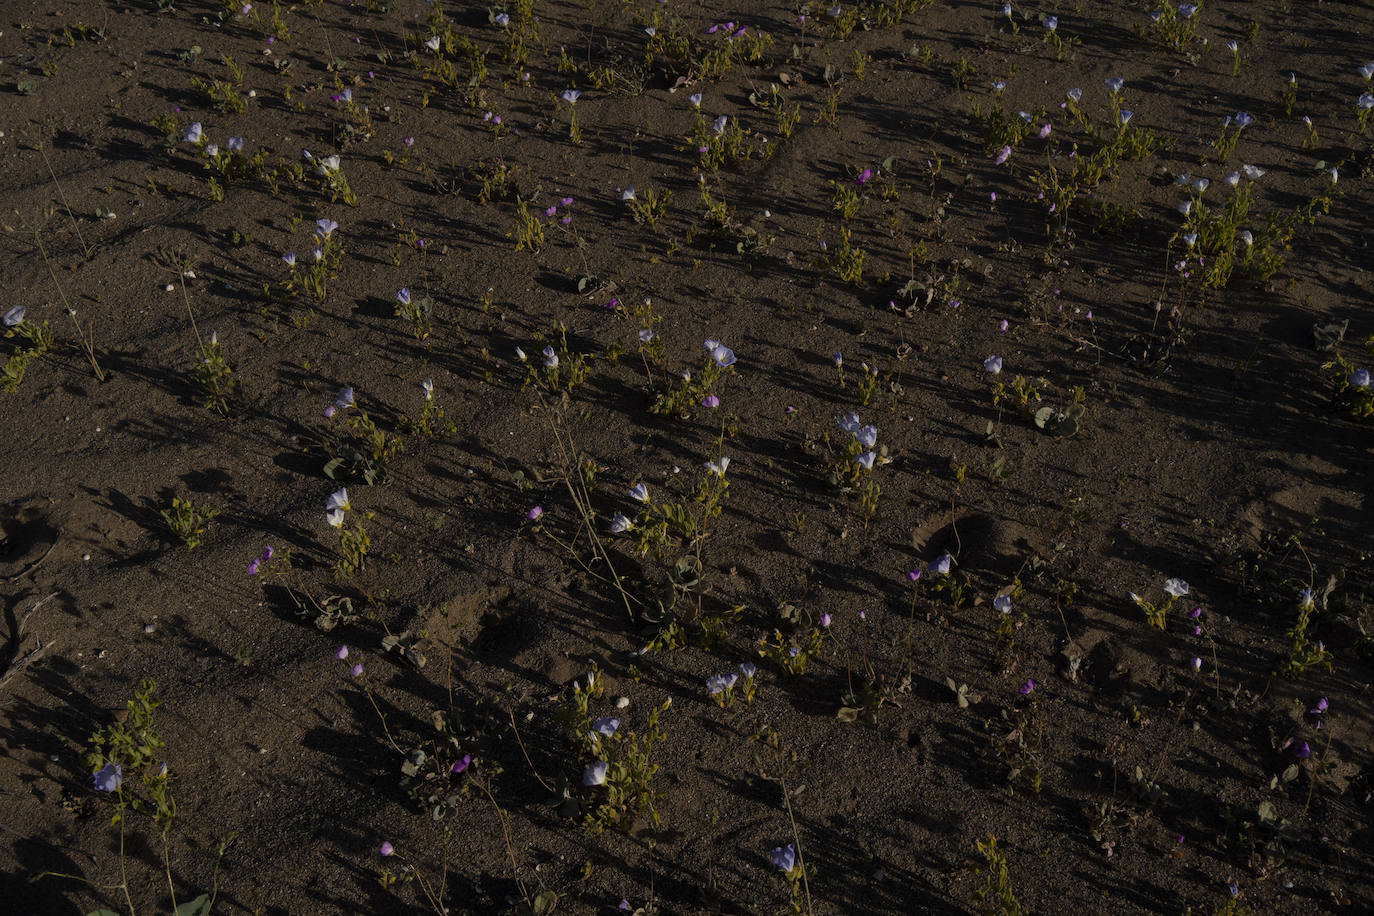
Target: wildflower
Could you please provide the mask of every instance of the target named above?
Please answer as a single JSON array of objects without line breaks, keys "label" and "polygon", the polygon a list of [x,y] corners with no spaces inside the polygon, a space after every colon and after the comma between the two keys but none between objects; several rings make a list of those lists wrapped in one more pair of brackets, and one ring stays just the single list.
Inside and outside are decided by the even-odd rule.
[{"label": "wildflower", "polygon": [[544,365],[548,368],[557,368],[559,364],[559,359],[556,353],[551,346],[547,346],[541,351],[544,358]]},{"label": "wildflower", "polygon": [[523,362],[527,360],[527,356],[523,349],[516,345],[515,350],[516,357],[519,361]]},{"label": "wildflower", "polygon": [[393,844],[389,841],[384,841],[379,848],[379,854],[383,857],[390,857],[395,851]]},{"label": "wildflower", "polygon": [[347,645],[342,644],[333,652],[333,657],[338,660],[346,660],[350,654]]},{"label": "wildflower", "polygon": [[1363,93],[1358,98],[1356,104],[1357,109],[1364,111],[1374,108],[1374,94],[1368,93]]},{"label": "wildflower", "polygon": [[244,139],[240,136],[232,136],[226,142],[226,148],[232,151],[238,151],[242,149],[244,145]]},{"label": "wildflower", "polygon": [[1241,170],[1245,178],[1252,181],[1257,180],[1265,174],[1265,171],[1255,166],[1247,164],[1242,166]]},{"label": "wildflower", "polygon": [[1009,327],[1009,322],[1005,318],[999,322],[998,329],[1000,333],[1006,333]]},{"label": "wildflower", "polygon": [[1027,696],[1035,689],[1035,683],[1033,679],[1028,678],[1018,689],[1018,694],[1021,696]]},{"label": "wildflower", "polygon": [[1230,186],[1234,187],[1238,185],[1241,175],[1239,171],[1234,171],[1229,173],[1222,178],[1223,182]]},{"label": "wildflower", "polygon": [[322,239],[328,239],[334,230],[338,229],[338,223],[328,218],[323,218],[316,221],[317,233]]},{"label": "wildflower", "polygon": [[1120,78],[1108,78],[1103,82],[1114,95],[1120,92],[1124,85],[1124,79]]},{"label": "wildflower", "polygon": [[612,534],[621,534],[633,528],[633,523],[622,513],[618,513],[612,518],[609,529]]},{"label": "wildflower", "polygon": [[355,678],[362,676],[364,672],[364,667],[362,663],[358,663],[350,668],[350,675]]},{"label": "wildflower", "polygon": [[656,37],[656,29],[651,26],[645,28],[644,31],[650,38]]},{"label": "wildflower", "polygon": [[712,410],[720,406],[720,400],[716,395],[712,394],[703,398],[701,402],[702,406]]},{"label": "wildflower", "polygon": [[740,670],[746,678],[753,678],[755,675],[757,670],[755,665],[751,662],[746,661],[740,664]]},{"label": "wildflower", "polygon": [[1045,139],[1052,133],[1052,127],[1050,123],[1046,122],[1038,129],[1037,136],[1041,139]]},{"label": "wildflower", "polygon": [[1187,615],[1189,619],[1198,619],[1202,613],[1202,608],[1200,607],[1195,607],[1190,610]]},{"label": "wildflower", "polygon": [[1179,16],[1184,19],[1191,18],[1199,8],[1196,4],[1184,3],[1178,6],[1177,11]]},{"label": "wildflower", "polygon": [[713,130],[718,135],[724,132],[728,119],[724,114],[716,118],[713,123]]},{"label": "wildflower", "polygon": [[1321,697],[1312,708],[1308,710],[1309,715],[1315,716],[1319,716],[1325,713],[1329,706],[1327,698]]},{"label": "wildflower", "polygon": [[495,15],[494,20],[493,18],[494,23],[503,28],[507,26],[509,22],[509,15],[503,12]]},{"label": "wildflower", "polygon": [[122,765],[115,762],[110,762],[93,774],[94,787],[97,791],[108,792],[117,790],[122,784]]},{"label": "wildflower", "polygon": [[570,105],[574,105],[581,95],[580,91],[573,89],[567,89],[559,97]]},{"label": "wildflower", "polygon": [[1199,194],[1205,192],[1210,183],[1208,179],[1199,177],[1192,182],[1192,187],[1195,192]]},{"label": "wildflower", "polygon": [[1369,371],[1365,369],[1357,369],[1352,372],[1349,377],[1349,383],[1351,387],[1360,388],[1370,388],[1371,380]]},{"label": "wildflower", "polygon": [[837,421],[839,426],[846,431],[857,436],[861,427],[861,423],[858,414],[853,411],[848,411],[844,417]]},{"label": "wildflower", "polygon": [[247,572],[250,577],[258,574],[261,562],[261,558],[255,558],[248,564]]},{"label": "wildflower", "polygon": [[953,558],[949,553],[945,553],[935,561],[930,564],[928,568],[931,573],[935,575],[942,576],[948,575],[952,565]]},{"label": "wildflower", "polygon": [[692,107],[698,109],[700,108],[702,100],[702,93],[698,92],[692,94],[687,97],[687,100]]},{"label": "wildflower", "polygon": [[1187,582],[1183,580],[1175,578],[1171,578],[1166,580],[1163,586],[1164,591],[1172,597],[1176,598],[1186,596],[1189,592],[1189,586]]},{"label": "wildflower", "polygon": [[823,613],[819,619],[820,626],[823,628],[827,628],[831,625],[832,617],[829,613]]},{"label": "wildflower", "polygon": [[219,152],[219,148],[218,145],[212,144],[205,148],[205,152],[208,158],[213,158],[217,156]]},{"label": "wildflower", "polygon": [[438,51],[441,43],[441,37],[436,35],[430,38],[425,42],[425,46],[432,51]]},{"label": "wildflower", "polygon": [[875,446],[878,432],[875,426],[869,425],[865,425],[854,432],[855,439],[864,449],[870,449]]},{"label": "wildflower", "polygon": [[472,758],[470,754],[466,754],[453,763],[450,769],[452,774],[459,774],[465,771],[472,763]]},{"label": "wildflower", "polygon": [[1190,661],[1190,666],[1195,672],[1200,671],[1203,663],[1203,660],[1199,657],[1194,656]]},{"label": "wildflower", "polygon": [[1012,149],[1008,144],[1000,150],[995,159],[995,165],[1002,165],[1011,157]]},{"label": "wildflower", "polygon": [[1307,759],[1311,754],[1311,749],[1309,745],[1306,741],[1299,741],[1292,749],[1293,756],[1299,759]]},{"label": "wildflower", "polygon": [[1370,62],[1358,67],[1357,69],[1361,76],[1367,81],[1374,79],[1374,62]]},{"label": "wildflower", "polygon": [[296,254],[293,252],[287,252],[281,258],[290,268],[294,268],[296,261]]},{"label": "wildflower", "polygon": [[1003,365],[1003,359],[999,356],[990,356],[984,361],[983,366],[986,371],[991,374],[998,374],[1002,371]]},{"label": "wildflower", "polygon": [[14,327],[23,323],[26,312],[26,306],[22,305],[16,305],[7,310],[0,321],[6,327]]},{"label": "wildflower", "polygon": [[1181,202],[1176,208],[1180,214],[1186,218],[1190,214],[1192,207],[1192,200]]},{"label": "wildflower", "polygon": [[1236,125],[1238,129],[1243,129],[1253,122],[1253,117],[1246,112],[1242,111],[1236,113],[1232,120]]},{"label": "wildflower", "polygon": [[609,737],[615,734],[619,729],[621,722],[619,718],[611,716],[603,716],[595,719],[592,724],[592,732],[605,737]]},{"label": "wildflower", "polygon": [[322,260],[323,256],[323,251],[321,248],[317,247],[311,251],[313,261],[318,262]]},{"label": "wildflower", "polygon": [[429,401],[433,401],[433,391],[434,385],[432,379],[427,378],[420,384],[424,393],[425,400]]},{"label": "wildflower", "polygon": [[401,288],[396,294],[396,299],[399,304],[403,305],[409,305],[412,300],[411,294],[408,288]]},{"label": "wildflower", "polygon": [[999,11],[999,15],[1004,16],[1010,19],[1013,15],[1011,3],[1005,3]]},{"label": "wildflower", "polygon": [[1046,30],[1053,32],[1057,29],[1058,21],[1057,16],[1051,16],[1046,16],[1042,23],[1042,24]]},{"label": "wildflower", "polygon": [[350,387],[346,387],[339,392],[334,402],[334,406],[339,409],[346,409],[355,406],[354,388]]},{"label": "wildflower", "polygon": [[203,130],[200,122],[193,122],[185,131],[183,137],[183,142],[193,143],[200,143],[203,137]]},{"label": "wildflower", "polygon": [[601,785],[605,784],[608,767],[608,764],[603,761],[596,761],[587,767],[584,772],[582,779],[583,785],[588,787]]},{"label": "wildflower", "polygon": [[536,521],[543,515],[543,510],[541,506],[534,506],[526,514],[526,519],[532,522]]},{"label": "wildflower", "polygon": [[1197,238],[1197,233],[1193,232],[1190,232],[1185,234],[1181,237],[1187,247],[1191,248],[1195,245]]},{"label": "wildflower", "polygon": [[914,569],[907,572],[906,577],[909,582],[914,583],[918,581],[921,577],[921,571],[918,569]]},{"label": "wildflower", "polygon": [[629,497],[637,501],[644,503],[648,503],[650,499],[649,493],[645,484],[641,482],[635,485],[628,493]]},{"label": "wildflower", "polygon": [[326,518],[329,525],[336,528],[340,528],[344,525],[345,517],[344,509],[336,509],[327,512]]},{"label": "wildflower", "polygon": [[352,97],[351,89],[346,88],[336,96],[337,100],[347,103],[351,103]]},{"label": "wildflower", "polygon": [[1069,101],[1076,103],[1081,99],[1082,92],[1081,88],[1072,88],[1066,91],[1066,96]]},{"label": "wildflower", "polygon": [[731,459],[722,455],[720,458],[706,462],[705,466],[708,472],[724,477]]},{"label": "wildflower", "polygon": [[795,849],[793,844],[789,844],[783,847],[779,847],[772,850],[771,855],[772,864],[777,868],[785,872],[791,873],[795,867],[796,861]]},{"label": "wildflower", "polygon": [[349,510],[351,507],[345,486],[336,491],[329,497],[326,507],[327,511],[336,509]]},{"label": "wildflower", "polygon": [[992,601],[992,607],[1000,614],[1008,614],[1012,609],[1012,603],[1009,595],[999,595]]},{"label": "wildflower", "polygon": [[737,360],[733,351],[716,340],[706,340],[705,345],[716,364],[722,368],[727,368],[735,364]]},{"label": "wildflower", "polygon": [[870,450],[858,455],[855,460],[862,467],[866,470],[871,471],[877,455],[875,451]]},{"label": "wildflower", "polygon": [[1006,86],[1005,81],[999,80],[993,80],[989,85],[992,90],[999,93],[1005,90]]},{"label": "wildflower", "polygon": [[733,687],[737,681],[738,675],[732,673],[724,675],[715,675],[709,676],[706,680],[706,684],[709,695],[716,696]]},{"label": "wildflower", "polygon": [[872,176],[872,170],[869,168],[865,168],[857,175],[855,181],[857,186],[862,187]]}]

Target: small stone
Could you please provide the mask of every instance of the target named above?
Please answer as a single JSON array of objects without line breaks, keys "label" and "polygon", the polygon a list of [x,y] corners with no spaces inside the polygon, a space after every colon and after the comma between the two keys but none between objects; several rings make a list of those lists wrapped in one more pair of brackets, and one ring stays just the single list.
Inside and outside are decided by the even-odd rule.
[{"label": "small stone", "polygon": [[626,709],[630,704],[630,699],[626,696],[622,696],[617,699],[615,704],[617,709]]},{"label": "small stone", "polygon": [[156,628],[155,624],[149,623],[144,625],[143,632],[150,635],[154,633]]}]

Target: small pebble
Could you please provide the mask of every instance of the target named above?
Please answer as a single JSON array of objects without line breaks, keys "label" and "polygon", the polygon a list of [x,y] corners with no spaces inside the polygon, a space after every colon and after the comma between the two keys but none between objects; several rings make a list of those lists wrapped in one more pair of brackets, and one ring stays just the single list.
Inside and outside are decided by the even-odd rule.
[{"label": "small pebble", "polygon": [[626,696],[622,696],[617,699],[615,704],[617,709],[626,709],[630,704],[630,699]]},{"label": "small pebble", "polygon": [[149,623],[144,625],[143,629],[144,633],[150,635],[154,633],[156,628],[154,623]]}]

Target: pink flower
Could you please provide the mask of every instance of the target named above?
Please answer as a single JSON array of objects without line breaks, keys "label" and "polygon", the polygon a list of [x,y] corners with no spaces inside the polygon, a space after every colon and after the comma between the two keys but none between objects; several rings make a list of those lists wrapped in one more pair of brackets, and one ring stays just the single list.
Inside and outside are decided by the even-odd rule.
[{"label": "pink flower", "polygon": [[349,652],[347,645],[341,645],[334,651],[334,657],[339,660],[344,660],[348,658]]},{"label": "pink flower", "polygon": [[363,664],[357,662],[350,670],[350,675],[354,677],[359,677],[363,674],[364,668]]},{"label": "pink flower", "polygon": [[395,851],[393,844],[389,841],[384,841],[379,848],[379,854],[384,857],[390,857]]},{"label": "pink flower", "polygon": [[1010,157],[1012,153],[1012,149],[1009,145],[1003,147],[995,159],[995,164],[1000,166],[1006,162]]}]

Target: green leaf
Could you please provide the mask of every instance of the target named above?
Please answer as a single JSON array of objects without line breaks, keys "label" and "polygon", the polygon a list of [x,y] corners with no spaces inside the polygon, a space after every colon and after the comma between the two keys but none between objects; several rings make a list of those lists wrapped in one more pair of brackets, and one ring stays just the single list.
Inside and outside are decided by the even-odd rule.
[{"label": "green leaf", "polygon": [[211,897],[207,894],[202,894],[194,899],[177,906],[173,916],[208,916],[211,908]]},{"label": "green leaf", "polygon": [[857,721],[860,710],[854,707],[844,706],[838,710],[836,717],[839,721],[851,723]]}]

